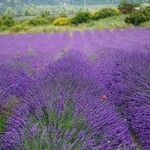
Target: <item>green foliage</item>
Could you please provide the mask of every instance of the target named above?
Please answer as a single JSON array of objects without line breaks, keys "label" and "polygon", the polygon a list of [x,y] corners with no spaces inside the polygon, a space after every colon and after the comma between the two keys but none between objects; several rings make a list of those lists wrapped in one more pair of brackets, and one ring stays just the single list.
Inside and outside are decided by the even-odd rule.
[{"label": "green foliage", "polygon": [[[1,133],[5,130],[6,122],[6,118],[4,114],[2,114],[4,113],[0,114],[0,133]],[[1,113],[1,112],[0,111],[0,113]]]},{"label": "green foliage", "polygon": [[0,31],[6,31],[7,30],[14,25],[15,25],[15,22],[13,18],[9,16],[4,16],[0,17]]},{"label": "green foliage", "polygon": [[150,6],[147,7],[142,11],[144,15],[149,16],[150,18]]},{"label": "green foliage", "polygon": [[142,3],[138,2],[132,2],[131,4],[135,7],[140,7]]},{"label": "green foliage", "polygon": [[[70,132],[74,129],[76,129],[68,140],[67,143],[73,144],[79,137],[79,135],[80,131],[88,129],[85,121],[81,116],[79,116],[76,118],[73,116],[74,110],[75,109],[72,101],[70,100],[66,100],[65,103],[64,110],[58,113],[58,110],[54,108],[54,109],[49,112],[45,105],[43,106],[41,110],[41,112],[40,119],[33,114],[30,117],[31,122],[27,125],[25,129],[25,133],[27,133],[27,135],[24,139],[24,146],[26,150],[31,149],[29,150],[40,149],[45,149],[45,150],[49,149],[53,150],[60,149],[62,148],[66,132],[70,131]],[[28,134],[34,125],[36,125],[36,128],[34,134],[31,139],[28,135]],[[56,130],[61,131],[57,140],[54,132],[52,131]],[[50,124],[52,128],[52,129],[47,128],[45,127],[49,127]],[[45,132],[45,129],[49,130],[49,132]],[[79,145],[74,148],[78,149],[78,148]]]},{"label": "green foliage", "polygon": [[150,20],[150,17],[144,14],[144,12],[138,11],[140,12],[135,12],[131,14],[127,17],[125,18],[125,22],[129,24],[131,23],[132,24],[136,26],[138,26],[143,23]]},{"label": "green foliage", "polygon": [[58,19],[54,20],[54,25],[61,26],[65,26],[70,24],[70,18],[63,17],[59,17],[61,18],[56,18]]},{"label": "green foliage", "polygon": [[26,21],[27,26],[28,25],[35,26],[47,25],[51,22],[47,19],[49,18],[38,17],[36,17],[34,18]]},{"label": "green foliage", "polygon": [[95,20],[101,19],[113,16],[116,16],[121,14],[119,10],[118,9],[110,8],[104,8],[102,9],[101,9],[97,11],[92,15],[92,19]]},{"label": "green foliage", "polygon": [[40,16],[43,18],[49,18],[50,13],[48,12],[50,11],[45,11],[41,12]]},{"label": "green foliage", "polygon": [[150,4],[146,3],[144,3],[140,5],[140,9],[142,10],[148,7],[150,7]]},{"label": "green foliage", "polygon": [[0,25],[0,30],[1,32],[5,31],[9,29],[10,28],[4,25]]},{"label": "green foliage", "polygon": [[76,25],[89,22],[90,18],[91,20],[91,16],[90,12],[86,11],[80,11],[71,19],[71,23],[75,25]]},{"label": "green foliage", "polygon": [[135,8],[134,3],[130,3],[126,0],[122,0],[118,7],[118,8],[121,12],[121,13],[125,14],[134,12],[135,10]]},{"label": "green foliage", "polygon": [[125,22],[129,24],[130,23],[136,26],[137,26],[147,21],[150,21],[150,7],[146,7],[145,9],[138,11],[135,12],[131,14],[127,17],[125,18]]},{"label": "green foliage", "polygon": [[16,25],[10,28],[10,33],[16,33],[22,31],[27,31],[29,29],[27,25],[20,24],[16,24]]},{"label": "green foliage", "polygon": [[1,107],[0,108],[0,134],[5,131],[6,126],[7,118],[12,114],[13,110],[17,104],[18,100],[16,97],[13,96],[8,98],[8,102],[6,104]]},{"label": "green foliage", "polygon": [[2,16],[0,19],[0,26],[12,27],[15,23],[14,19],[12,17],[8,16]]}]

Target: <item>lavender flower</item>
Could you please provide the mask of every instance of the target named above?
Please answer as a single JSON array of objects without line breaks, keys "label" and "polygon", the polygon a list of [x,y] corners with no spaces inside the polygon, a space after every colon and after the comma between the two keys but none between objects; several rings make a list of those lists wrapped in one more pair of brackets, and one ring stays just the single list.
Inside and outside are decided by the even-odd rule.
[{"label": "lavender flower", "polygon": [[[115,51],[114,49],[114,53],[110,55],[107,52],[100,60],[97,65],[99,66],[98,74],[99,82],[104,85],[103,87],[108,95],[108,96],[112,103],[116,108],[118,112],[120,112],[127,121],[130,129],[134,134],[138,140],[139,145],[142,145],[143,149],[147,149],[149,146],[149,141],[147,141],[148,138],[150,134],[149,129],[149,104],[150,106],[149,99],[149,92],[148,92],[150,88],[149,80],[150,70],[149,66],[150,64],[150,56],[149,52],[145,50],[141,51],[128,51],[130,50],[122,51]],[[143,115],[144,117],[141,116]]]},{"label": "lavender flower", "polygon": [[117,148],[120,144],[124,145],[130,150],[133,142],[127,125],[116,112],[113,106],[108,101],[104,101],[98,96],[102,94],[100,87],[96,85],[96,84],[90,63],[85,59],[80,59],[83,57],[78,53],[70,52],[59,61],[48,66],[46,70],[40,75],[36,85],[26,96],[23,104],[17,108],[14,114],[9,118],[7,130],[3,137],[2,146],[3,149],[47,149],[95,149],[100,149],[98,150]]}]

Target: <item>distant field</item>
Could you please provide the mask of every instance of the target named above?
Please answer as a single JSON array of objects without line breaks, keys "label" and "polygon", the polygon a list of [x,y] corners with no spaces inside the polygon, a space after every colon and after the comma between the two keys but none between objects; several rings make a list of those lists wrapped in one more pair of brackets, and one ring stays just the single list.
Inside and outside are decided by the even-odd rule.
[{"label": "distant field", "polygon": [[0,35],[0,51],[1,57],[3,53],[10,54],[14,54],[17,52],[22,53],[30,51],[44,53],[46,53],[41,56],[45,56],[45,61],[47,56],[49,60],[49,56],[54,59],[55,57],[56,56],[46,55],[49,53],[55,54],[62,53],[63,50],[66,51],[73,49],[74,49],[89,53],[95,53],[102,49],[106,49],[113,48],[117,47],[117,49],[126,49],[129,47],[134,49],[140,48],[136,45],[141,43],[141,46],[145,45],[149,46],[149,28],[145,29],[139,28],[135,28],[131,29],[127,28],[128,29],[115,29],[111,30],[105,29],[103,31],[97,30],[92,30],[74,31],[70,32],[66,31],[61,33],[57,32],[44,33],[23,34],[5,35]]}]

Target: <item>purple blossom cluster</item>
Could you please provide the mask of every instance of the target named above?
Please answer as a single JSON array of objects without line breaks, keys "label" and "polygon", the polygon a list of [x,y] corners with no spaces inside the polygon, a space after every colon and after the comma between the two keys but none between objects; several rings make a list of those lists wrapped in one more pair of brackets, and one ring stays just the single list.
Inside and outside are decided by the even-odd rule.
[{"label": "purple blossom cluster", "polygon": [[[150,85],[149,79],[150,73],[150,54],[148,51],[144,50],[142,51],[118,51],[114,52],[114,56],[113,57],[106,54],[104,59],[106,60],[107,58],[107,61],[100,60],[97,64],[97,65],[100,70],[98,70],[99,74],[98,77],[103,71],[103,77],[99,78],[100,83],[102,83],[102,78],[103,80],[104,86],[105,91],[107,91],[111,101],[115,106],[116,108],[120,113],[127,121],[130,129],[138,138],[140,145],[143,145],[143,149],[145,150],[149,149],[150,143],[148,139],[149,139],[150,135],[150,97],[149,93]],[[106,69],[106,64],[108,69],[107,71]],[[103,66],[101,62],[101,61],[103,62]]]},{"label": "purple blossom cluster", "polygon": [[[68,32],[47,34],[49,33],[21,35],[0,36],[0,42],[3,42],[0,53],[0,84],[0,113],[5,113],[4,107],[10,109],[9,102],[13,103],[13,109],[6,117],[6,126],[4,131],[0,135],[0,149],[5,150],[29,150],[33,149],[46,150],[119,150],[123,149],[130,150],[139,150],[137,149],[149,150],[150,146],[150,66],[150,40],[150,29],[139,29],[138,28],[121,30],[117,29],[113,31],[108,30],[100,31],[97,30],[81,32],[77,31],[72,35]],[[13,45],[13,43],[22,39],[25,41]],[[22,52],[17,50],[22,48]]]},{"label": "purple blossom cluster", "polygon": [[30,66],[22,59],[18,57],[19,58],[14,58],[1,63],[0,66],[0,105],[7,103],[7,100],[11,99],[11,97],[15,97],[15,98],[19,99],[24,96],[33,81],[34,77],[34,72],[32,71]]},{"label": "purple blossom cluster", "polygon": [[52,149],[53,147],[57,149],[77,149],[75,148],[84,149],[109,149],[126,146],[126,148],[135,148],[127,125],[124,121],[115,111],[114,107],[108,102],[103,101],[100,97],[102,93],[101,89],[94,79],[92,68],[92,64],[85,59],[80,53],[70,52],[61,59],[46,67],[37,78],[37,83],[29,91],[24,98],[23,104],[17,108],[14,113],[8,120],[7,130],[3,137],[2,145],[3,149],[21,149],[31,145],[30,142],[36,140],[39,147],[41,142],[41,149],[46,149],[44,148]]}]

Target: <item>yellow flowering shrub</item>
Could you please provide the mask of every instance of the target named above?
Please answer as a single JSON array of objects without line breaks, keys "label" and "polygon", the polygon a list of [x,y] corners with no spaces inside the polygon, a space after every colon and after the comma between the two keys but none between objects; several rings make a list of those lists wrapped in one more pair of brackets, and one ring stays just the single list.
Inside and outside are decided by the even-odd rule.
[{"label": "yellow flowering shrub", "polygon": [[61,18],[56,18],[58,19],[54,20],[54,25],[61,26],[66,26],[70,24],[70,18],[64,17],[59,17]]}]

